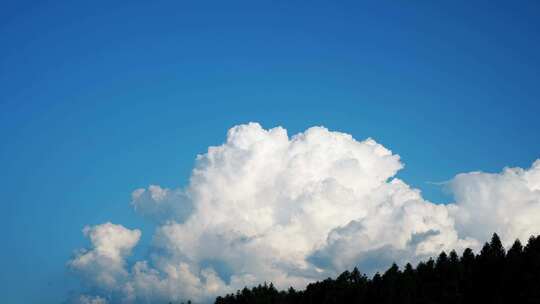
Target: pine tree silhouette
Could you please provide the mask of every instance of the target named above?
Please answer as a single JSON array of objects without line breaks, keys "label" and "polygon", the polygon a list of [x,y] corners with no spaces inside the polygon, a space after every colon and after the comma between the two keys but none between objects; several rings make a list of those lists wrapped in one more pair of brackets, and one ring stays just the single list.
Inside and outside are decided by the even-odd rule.
[{"label": "pine tree silhouette", "polygon": [[215,304],[322,304],[332,303],[399,304],[417,304],[514,303],[540,303],[540,237],[531,237],[525,247],[517,239],[507,253],[498,235],[494,233],[489,243],[485,243],[478,256],[470,249],[465,249],[460,258],[454,250],[449,253],[442,252],[435,260],[431,259],[419,263],[415,269],[411,264],[406,264],[402,271],[395,262],[382,274],[376,273],[370,280],[356,267],[351,272],[345,271],[334,279],[330,278],[309,284],[302,292],[291,287],[286,291],[278,291],[272,283],[259,285],[250,289],[246,287],[233,294],[217,297]]}]

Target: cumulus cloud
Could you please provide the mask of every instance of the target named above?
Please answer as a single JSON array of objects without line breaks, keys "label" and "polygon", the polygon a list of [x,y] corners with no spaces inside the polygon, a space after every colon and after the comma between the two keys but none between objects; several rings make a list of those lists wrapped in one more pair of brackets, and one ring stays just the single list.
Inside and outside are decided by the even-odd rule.
[{"label": "cumulus cloud", "polygon": [[148,189],[140,188],[133,191],[131,204],[136,212],[145,217],[157,222],[163,222],[169,219],[174,219],[178,221],[183,221],[191,213],[192,209],[191,202],[183,190],[174,190],[163,188],[158,185],[150,185]]},{"label": "cumulus cloud", "polygon": [[138,229],[132,230],[128,229],[120,225],[116,225],[111,223],[107,223],[91,227],[87,226],[83,230],[84,235],[90,239],[92,245],[91,249],[80,250],[74,258],[68,262],[68,266],[74,271],[81,275],[89,283],[97,287],[107,290],[115,290],[127,278],[128,272],[125,268],[125,257],[129,256],[133,247],[136,245],[140,238],[141,233]]},{"label": "cumulus cloud", "polygon": [[291,286],[301,288],[310,282],[358,265],[364,271],[373,272],[385,267],[392,261],[405,262],[436,254],[442,250],[474,248],[494,230],[508,240],[540,232],[540,227],[534,220],[540,218],[540,161],[535,162],[531,169],[506,169],[501,174],[470,173],[458,175],[448,185],[456,195],[456,203],[448,205],[438,205],[423,199],[420,192],[394,176],[403,166],[399,156],[371,139],[359,141],[347,134],[314,127],[291,137],[281,127],[265,130],[257,123],[235,126],[228,131],[226,143],[208,149],[207,153],[198,156],[188,187],[173,190],[154,185],[133,191],[131,205],[141,214],[159,222],[148,259],[127,267],[126,258],[139,239],[141,232],[108,223],[84,229],[92,244],[92,249],[82,251],[69,263],[98,294],[119,303],[138,303],[190,299],[200,302],[209,302],[216,296],[250,285],[271,281],[280,288]]},{"label": "cumulus cloud", "polygon": [[503,242],[508,246],[516,238],[526,239],[531,235],[540,233],[540,160],[536,160],[529,169],[515,168],[506,168],[500,173],[492,173],[474,172],[457,175],[448,185],[456,198],[456,204],[448,206],[455,219],[458,231],[463,235],[467,235],[480,240],[486,240],[492,232],[499,233]]},{"label": "cumulus cloud", "polygon": [[107,304],[108,302],[103,298],[99,296],[93,296],[83,295],[78,296],[73,302],[75,304]]}]

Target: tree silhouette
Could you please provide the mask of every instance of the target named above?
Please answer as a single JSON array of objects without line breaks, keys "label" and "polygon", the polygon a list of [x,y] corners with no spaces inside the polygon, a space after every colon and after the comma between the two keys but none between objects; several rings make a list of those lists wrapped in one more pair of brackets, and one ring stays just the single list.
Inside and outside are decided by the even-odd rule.
[{"label": "tree silhouette", "polygon": [[415,269],[411,264],[406,264],[402,271],[395,262],[382,275],[377,273],[370,279],[355,268],[351,271],[345,271],[334,279],[330,278],[309,284],[304,291],[298,291],[291,287],[286,291],[279,291],[270,283],[248,289],[247,287],[233,294],[217,297],[215,304],[260,304],[293,304],[360,303],[438,304],[485,303],[540,303],[540,237],[531,237],[524,248],[518,239],[513,244],[507,253],[498,235],[494,233],[489,243],[485,243],[478,255],[468,248],[463,251],[461,258],[454,250],[449,253],[441,252],[438,258],[420,262]]}]

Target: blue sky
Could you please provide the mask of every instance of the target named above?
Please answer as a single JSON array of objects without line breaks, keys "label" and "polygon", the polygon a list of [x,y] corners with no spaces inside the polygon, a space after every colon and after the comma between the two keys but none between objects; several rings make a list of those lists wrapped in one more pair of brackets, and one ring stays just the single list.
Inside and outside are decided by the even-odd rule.
[{"label": "blue sky", "polygon": [[[282,125],[292,135],[316,124],[351,134],[359,140],[370,136],[400,156],[407,167],[397,175],[423,191],[425,198],[442,203],[453,200],[438,187],[429,183],[449,180],[457,173],[479,170],[495,172],[506,166],[528,167],[539,155],[540,71],[540,4],[536,1],[469,1],[401,3],[388,1],[331,3],[314,1],[297,2],[283,1],[199,2],[195,4],[172,2],[89,3],[6,1],[0,5],[0,147],[2,201],[0,205],[0,226],[5,233],[1,254],[0,290],[1,303],[60,303],[78,283],[64,268],[74,249],[86,246],[80,230],[86,225],[112,221],[131,227],[151,228],[151,224],[137,217],[128,206],[132,190],[154,183],[170,187],[185,186],[197,154],[223,142],[228,127],[255,120],[267,128]],[[152,234],[143,232],[143,241],[148,242]],[[145,248],[137,249],[136,255],[143,256]]]}]

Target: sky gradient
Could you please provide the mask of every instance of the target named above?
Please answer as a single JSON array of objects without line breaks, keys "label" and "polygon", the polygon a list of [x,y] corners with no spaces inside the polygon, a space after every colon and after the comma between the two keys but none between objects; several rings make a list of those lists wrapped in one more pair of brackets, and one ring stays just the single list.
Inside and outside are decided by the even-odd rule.
[{"label": "sky gradient", "polygon": [[[223,144],[228,128],[255,120],[267,129],[283,125],[291,136],[315,125],[347,133],[360,140],[370,137],[400,156],[405,168],[396,175],[422,192],[425,199],[442,204],[454,200],[434,183],[450,180],[458,173],[474,171],[499,172],[504,166],[528,168],[540,154],[540,85],[540,43],[538,39],[540,3],[528,0],[518,4],[505,1],[454,1],[445,5],[426,1],[413,5],[387,1],[332,4],[325,2],[250,2],[185,4],[169,2],[133,2],[129,4],[7,1],[0,7],[0,151],[2,199],[0,206],[0,227],[7,232],[1,256],[0,292],[3,303],[60,303],[80,284],[66,270],[66,263],[73,255],[73,249],[88,246],[81,234],[82,227],[110,221],[145,231],[141,243],[149,244],[154,224],[138,217],[129,207],[131,191],[153,183],[172,188],[185,187],[198,154],[206,153],[208,147]],[[135,247],[135,258],[146,256],[144,245]]]}]

